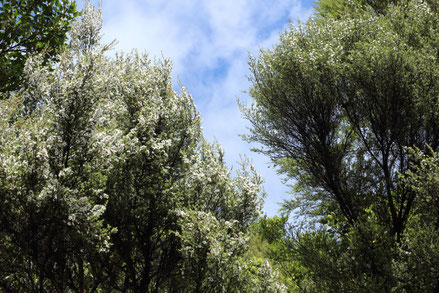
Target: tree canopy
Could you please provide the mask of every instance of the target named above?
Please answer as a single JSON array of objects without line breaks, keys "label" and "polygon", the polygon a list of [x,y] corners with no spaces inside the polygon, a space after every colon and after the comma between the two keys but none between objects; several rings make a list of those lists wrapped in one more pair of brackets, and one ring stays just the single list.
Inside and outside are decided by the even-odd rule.
[{"label": "tree canopy", "polygon": [[[330,292],[389,292],[405,283],[404,292],[414,292],[423,288],[439,288],[439,276],[429,259],[436,255],[436,246],[432,247],[432,252],[417,260],[434,272],[422,287],[417,287],[404,277],[421,278],[422,272],[410,269],[413,264],[403,262],[398,249],[406,248],[406,241],[414,243],[429,233],[408,229],[414,218],[432,212],[416,208],[424,198],[423,192],[402,180],[417,170],[417,161],[409,151],[415,149],[424,154],[436,154],[439,150],[438,102],[439,46],[439,17],[432,4],[421,1],[399,1],[378,7],[369,1],[319,1],[330,5],[321,7],[320,14],[297,26],[292,25],[281,35],[279,43],[272,49],[263,51],[250,61],[252,88],[250,92],[255,104],[243,108],[243,113],[252,124],[247,140],[262,143],[259,151],[269,156],[288,177],[295,180],[293,198],[285,203],[285,209],[298,209],[303,217],[313,223],[302,230],[292,230],[283,246],[288,247],[293,275],[308,272],[297,284],[303,291]],[[437,234],[439,227],[429,227]]]},{"label": "tree canopy", "polygon": [[20,90],[11,92],[11,98],[0,101],[0,240],[0,287],[2,292],[284,292],[285,288],[278,282],[276,273],[267,262],[255,260],[248,253],[249,228],[260,212],[262,196],[261,179],[250,164],[244,160],[242,169],[234,176],[225,164],[221,147],[204,141],[201,131],[200,117],[190,96],[183,87],[179,93],[174,90],[171,80],[171,63],[167,60],[151,61],[147,55],[135,52],[110,58],[105,55],[111,46],[100,43],[100,11],[86,3],[82,18],[75,22],[70,32],[68,45],[56,56],[56,63],[44,64],[44,54],[29,57],[25,65]]},{"label": "tree canopy", "polygon": [[26,60],[30,56],[38,53],[43,52],[45,61],[52,59],[56,56],[58,49],[63,46],[66,40],[66,35],[71,23],[79,14],[76,10],[76,6],[75,2],[68,0],[0,0],[0,99],[10,92],[19,88]]}]

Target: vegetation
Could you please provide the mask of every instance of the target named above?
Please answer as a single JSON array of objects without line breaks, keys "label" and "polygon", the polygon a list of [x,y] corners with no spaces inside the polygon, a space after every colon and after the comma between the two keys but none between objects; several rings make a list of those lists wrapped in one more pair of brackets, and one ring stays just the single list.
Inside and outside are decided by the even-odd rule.
[{"label": "vegetation", "polygon": [[276,239],[272,248],[276,253],[273,259],[286,277],[295,284],[289,284],[290,291],[309,292],[439,292],[439,274],[436,261],[438,252],[437,240],[438,224],[435,184],[437,176],[437,153],[439,149],[438,104],[438,63],[439,17],[434,3],[419,1],[400,1],[396,3],[383,1],[320,1],[319,13],[304,25],[292,26],[282,34],[279,44],[270,50],[263,50],[258,57],[251,60],[253,105],[241,108],[252,126],[248,140],[262,143],[259,151],[269,156],[285,175],[295,180],[293,198],[284,204],[285,211],[297,211],[304,224],[286,229],[286,234]]},{"label": "vegetation", "polygon": [[76,10],[76,4],[68,0],[52,0],[48,1],[30,0],[0,0],[0,7],[0,99],[5,98],[9,95],[9,92],[19,89],[23,75],[23,71],[27,58],[35,54],[44,52],[43,57],[46,62],[55,58],[57,52],[64,44],[66,40],[66,35],[71,23],[79,14]]},{"label": "vegetation", "polygon": [[21,89],[9,93],[11,98],[0,101],[0,240],[0,287],[2,292],[281,292],[285,289],[277,281],[276,273],[267,262],[254,261],[248,252],[249,229],[259,213],[262,194],[260,177],[245,160],[242,170],[234,177],[223,161],[223,152],[219,145],[206,143],[201,134],[200,119],[190,95],[182,88],[180,94],[174,91],[171,81],[171,66],[168,60],[151,62],[145,54],[133,53],[109,58],[104,55],[111,45],[101,45],[99,32],[102,25],[99,11],[86,4],[82,18],[73,24],[68,43],[56,57],[57,62],[45,65],[45,53],[29,57],[24,68]]},{"label": "vegetation", "polygon": [[252,126],[246,140],[261,143],[260,152],[266,154],[294,184],[291,199],[284,203],[282,214],[271,218],[259,216],[263,194],[260,177],[246,159],[235,175],[225,164],[222,148],[203,139],[199,115],[190,96],[183,87],[176,93],[171,82],[171,64],[169,60],[150,60],[146,54],[135,52],[108,57],[112,44],[101,44],[101,12],[87,3],[80,19],[74,3],[67,1],[11,1],[1,1],[0,63],[0,292],[439,292],[439,18],[437,1],[373,1],[321,0],[316,3],[316,14],[303,25],[292,26],[281,35],[279,43],[250,61],[253,105],[240,107]]}]

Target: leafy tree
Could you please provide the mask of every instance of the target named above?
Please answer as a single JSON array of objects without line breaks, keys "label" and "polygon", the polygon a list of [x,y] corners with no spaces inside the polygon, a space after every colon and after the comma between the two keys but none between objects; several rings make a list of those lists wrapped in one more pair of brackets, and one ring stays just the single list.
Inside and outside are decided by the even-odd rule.
[{"label": "leafy tree", "polygon": [[411,185],[403,183],[398,179],[410,173],[414,166],[407,147],[414,147],[426,152],[428,143],[435,154],[439,149],[438,104],[438,58],[439,16],[427,2],[411,1],[390,5],[379,11],[373,6],[348,2],[343,17],[331,14],[309,20],[305,26],[292,27],[281,36],[279,44],[272,49],[263,51],[250,62],[253,86],[250,93],[254,100],[252,107],[241,107],[252,126],[248,140],[261,143],[263,147],[259,151],[271,157],[284,173],[295,179],[294,198],[285,204],[286,209],[298,209],[311,223],[305,231],[291,234],[289,244],[294,256],[308,271],[308,275],[321,290],[331,292],[360,292],[371,291],[389,292],[398,285],[397,272],[389,265],[398,259],[395,253],[408,237],[404,234],[410,219],[423,210],[414,208],[422,194]]},{"label": "leafy tree", "polygon": [[439,157],[437,152],[430,148],[426,152],[422,152],[418,149],[408,149],[412,160],[412,169],[401,180],[403,185],[412,187],[417,192],[418,197],[413,206],[414,211],[407,224],[404,240],[397,253],[397,257],[392,264],[398,276],[398,290],[401,292],[439,292],[439,273],[438,269],[439,265],[439,249],[438,245],[439,241],[439,183],[438,179],[439,169]]},{"label": "leafy tree", "polygon": [[263,239],[267,240],[270,244],[277,241],[281,240],[286,234],[285,229],[287,222],[288,218],[285,216],[281,217],[275,216],[271,218],[265,216],[260,218],[259,218],[256,224],[256,229],[258,234],[262,236]]},{"label": "leafy tree", "polygon": [[29,56],[24,69],[23,86],[19,91],[10,92],[11,98],[0,101],[0,242],[0,290],[6,292],[195,292],[242,292],[251,289],[257,292],[285,292],[277,282],[275,271],[268,264],[254,263],[247,254],[248,229],[259,214],[262,196],[261,178],[247,162],[234,178],[223,160],[223,152],[218,145],[206,143],[201,134],[200,117],[189,94],[182,88],[178,94],[171,83],[171,64],[167,60],[151,62],[147,55],[135,52],[108,58],[105,54],[111,46],[100,44],[101,12],[86,3],[82,18],[72,26],[68,45],[57,57],[58,63],[44,65],[44,55]]},{"label": "leafy tree", "polygon": [[69,0],[52,0],[48,1],[32,0],[1,0],[0,6],[0,98],[5,98],[8,92],[19,89],[25,63],[28,57],[36,53],[44,52],[44,61],[52,60],[56,56],[57,50],[61,48],[66,40],[66,35],[71,23],[79,14],[76,10],[76,3]]},{"label": "leafy tree", "polygon": [[[287,223],[288,219],[285,215],[281,217],[275,216],[271,218],[264,216],[265,217],[260,217],[253,227],[253,233],[250,245],[250,253],[260,259],[270,262],[279,273],[279,278],[284,285],[288,288],[290,292],[295,292],[298,288],[303,287],[303,283],[306,283],[305,276],[307,275],[299,272],[305,268],[300,265],[298,261],[292,258],[292,252],[287,244],[291,243],[289,240],[289,233]],[[299,285],[297,280],[301,280]]]},{"label": "leafy tree", "polygon": [[316,1],[314,6],[313,6],[315,10],[317,15],[323,17],[331,16],[342,17],[342,16],[346,11],[344,10],[348,9],[349,5],[348,6],[348,1],[344,0],[318,0],[320,1]]},{"label": "leafy tree", "polygon": [[219,220],[210,213],[189,211],[180,213],[184,222],[182,232],[178,234],[183,239],[182,255],[185,260],[182,263],[182,272],[181,277],[183,286],[176,292],[248,292],[252,291],[261,292],[285,292],[286,288],[281,284],[280,277],[276,271],[272,269],[268,261],[255,258],[247,253],[249,241],[249,235],[244,234],[241,230],[239,221],[235,220],[229,221]]},{"label": "leafy tree", "polygon": [[[352,3],[348,0],[319,0],[315,2],[314,8],[316,11],[316,16],[325,18],[326,17],[333,17],[340,18],[350,11],[353,7]],[[385,13],[387,9],[390,5],[394,5],[405,2],[406,0],[360,0],[355,4],[365,7],[373,9],[377,13]]]}]

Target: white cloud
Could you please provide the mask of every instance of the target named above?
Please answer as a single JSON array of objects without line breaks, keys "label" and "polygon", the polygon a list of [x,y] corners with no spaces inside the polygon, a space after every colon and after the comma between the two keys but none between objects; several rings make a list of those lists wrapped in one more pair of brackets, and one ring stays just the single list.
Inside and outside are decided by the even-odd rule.
[{"label": "white cloud", "polygon": [[305,20],[310,12],[310,0],[306,8],[297,0],[279,0],[273,1],[255,0],[139,0],[104,0],[103,5],[104,31],[104,39],[108,42],[114,39],[118,40],[117,50],[129,51],[135,48],[141,51],[147,51],[153,56],[170,58],[174,64],[174,78],[178,77],[193,96],[204,120],[203,125],[205,137],[211,140],[215,137],[223,147],[226,153],[226,158],[229,163],[236,162],[242,152],[252,159],[259,172],[265,177],[268,196],[265,206],[266,213],[274,215],[278,207],[275,203],[280,202],[286,190],[273,170],[268,168],[268,159],[260,155],[251,153],[248,145],[237,135],[246,132],[247,122],[242,119],[236,103],[236,97],[247,102],[250,98],[241,92],[249,89],[250,85],[246,77],[249,73],[247,64],[249,52],[256,54],[260,47],[269,48],[278,40],[280,31],[284,29],[289,18],[294,21],[299,19]]},{"label": "white cloud", "polygon": [[[105,35],[108,40],[115,38],[119,41],[118,49],[128,51],[134,48],[145,49],[153,55],[160,57],[162,52],[165,57],[171,58],[175,64],[175,70],[179,75],[187,73],[186,60],[195,61],[194,67],[211,68],[219,58],[230,60],[234,56],[253,51],[267,39],[261,38],[261,33],[271,29],[279,22],[286,23],[288,16],[292,19],[302,18],[306,15],[307,11],[303,9],[300,3],[294,0],[264,1],[252,0],[211,0],[207,1],[197,0],[171,0],[167,1],[155,0],[143,0],[132,1],[107,0],[103,2],[104,30]],[[277,29],[274,35],[278,35]]]}]

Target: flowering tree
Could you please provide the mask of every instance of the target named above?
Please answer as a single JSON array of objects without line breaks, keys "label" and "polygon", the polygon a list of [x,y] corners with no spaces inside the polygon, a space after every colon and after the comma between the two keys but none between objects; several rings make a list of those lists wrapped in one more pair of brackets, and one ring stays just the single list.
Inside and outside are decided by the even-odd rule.
[{"label": "flowering tree", "polygon": [[[0,287],[6,292],[192,292],[194,287],[204,291],[229,292],[252,286],[256,291],[265,292],[269,286],[274,293],[284,289],[276,283],[276,276],[268,265],[253,264],[246,252],[247,230],[259,214],[262,194],[260,177],[246,162],[235,178],[224,164],[221,147],[204,142],[201,134],[200,117],[189,94],[183,88],[178,95],[171,84],[171,64],[168,60],[151,62],[146,54],[121,54],[112,59],[103,55],[111,46],[101,45],[99,32],[101,27],[100,12],[86,3],[81,20],[75,23],[70,34],[68,47],[57,57],[59,61],[49,71],[41,56],[30,57],[26,65],[21,90],[0,103],[0,201],[0,239]],[[219,280],[218,287],[209,289],[207,283]],[[200,274],[189,274],[195,265]]]}]

